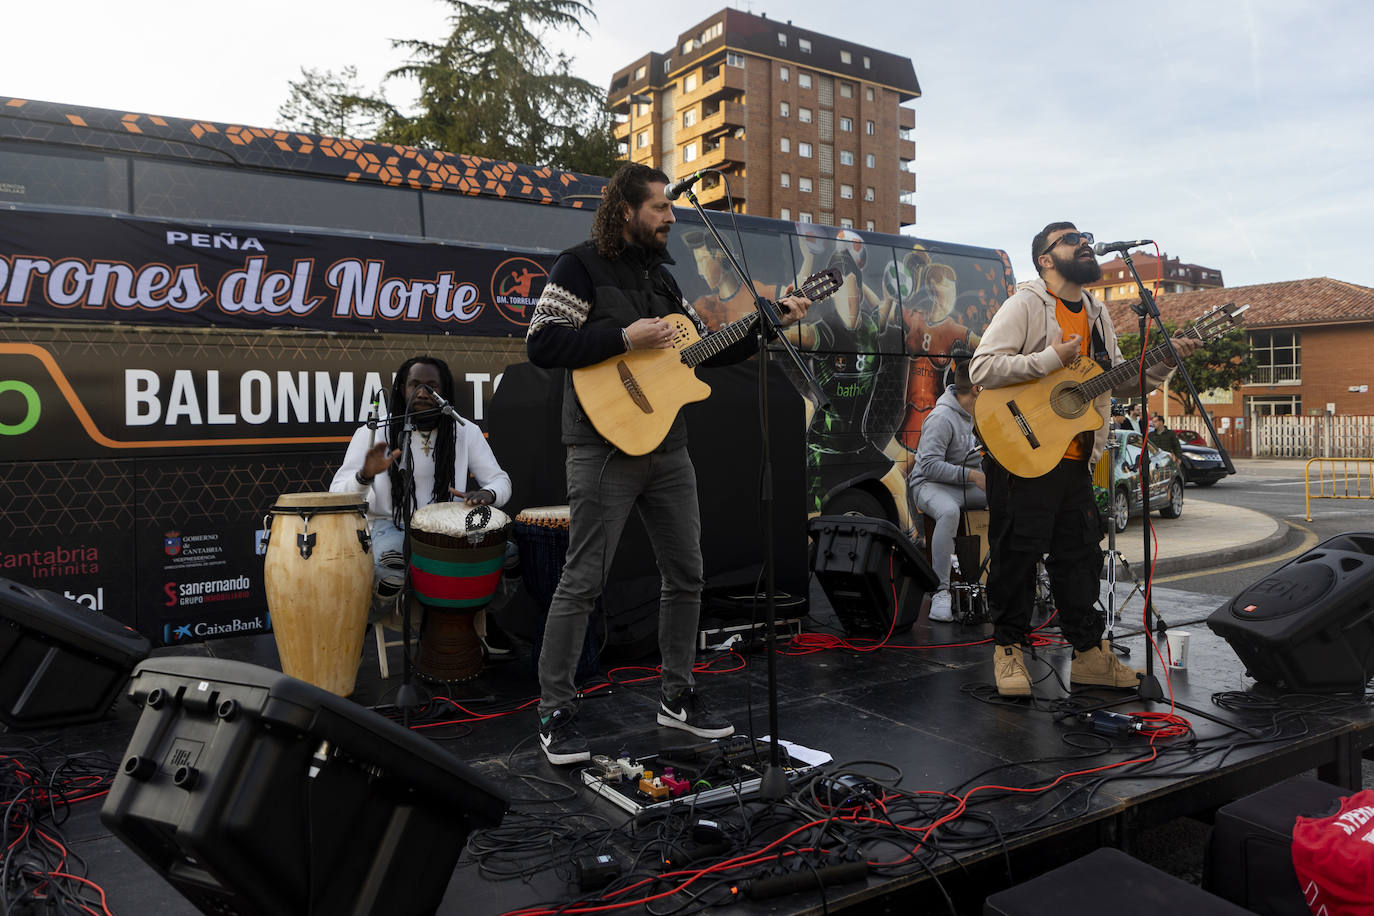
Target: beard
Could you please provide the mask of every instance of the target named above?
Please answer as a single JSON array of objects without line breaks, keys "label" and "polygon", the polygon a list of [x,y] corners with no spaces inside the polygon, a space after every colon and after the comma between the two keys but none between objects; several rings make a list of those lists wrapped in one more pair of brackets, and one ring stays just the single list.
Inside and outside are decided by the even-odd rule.
[{"label": "beard", "polygon": [[631,220],[627,225],[629,241],[651,251],[664,252],[667,248],[667,234],[666,229],[661,236],[655,228],[647,225],[637,218]]},{"label": "beard", "polygon": [[1051,255],[1055,269],[1064,279],[1072,283],[1079,284],[1091,283],[1100,280],[1102,274],[1101,267],[1095,257],[1080,259],[1076,250],[1074,256],[1067,259],[1061,259],[1055,253]]}]

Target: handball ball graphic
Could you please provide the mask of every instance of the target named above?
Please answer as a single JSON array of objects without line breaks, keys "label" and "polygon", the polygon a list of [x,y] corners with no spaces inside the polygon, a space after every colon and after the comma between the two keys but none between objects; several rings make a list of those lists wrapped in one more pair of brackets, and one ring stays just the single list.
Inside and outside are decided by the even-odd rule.
[{"label": "handball ball graphic", "polygon": [[866,247],[861,237],[855,231],[848,229],[841,229],[836,237],[836,241],[841,250],[846,250],[853,258],[857,266],[862,270],[866,264]]},{"label": "handball ball graphic", "polygon": [[910,268],[905,263],[889,263],[884,273],[883,284],[885,292],[896,301],[904,301],[911,296],[915,290],[916,280]]},{"label": "handball ball graphic", "polygon": [[806,251],[818,258],[827,254],[832,248],[833,243],[832,239],[828,238],[821,227],[812,223],[797,223],[797,230]]}]

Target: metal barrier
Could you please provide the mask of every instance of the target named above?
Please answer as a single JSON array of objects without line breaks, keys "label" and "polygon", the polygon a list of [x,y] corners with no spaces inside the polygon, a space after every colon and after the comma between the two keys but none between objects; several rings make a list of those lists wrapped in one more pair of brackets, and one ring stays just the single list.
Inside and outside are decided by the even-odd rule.
[{"label": "metal barrier", "polygon": [[[1311,503],[1312,498],[1359,499],[1374,499],[1374,458],[1313,458],[1306,462],[1304,477],[1306,501],[1305,519],[1312,522]],[[1313,479],[1314,465],[1318,475]],[[1314,482],[1317,489],[1313,490]]]}]

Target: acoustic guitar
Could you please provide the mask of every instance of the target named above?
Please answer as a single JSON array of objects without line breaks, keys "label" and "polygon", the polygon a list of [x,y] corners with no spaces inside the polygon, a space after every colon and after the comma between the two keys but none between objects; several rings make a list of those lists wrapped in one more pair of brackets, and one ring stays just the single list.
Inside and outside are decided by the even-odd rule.
[{"label": "acoustic guitar", "polygon": [[[708,398],[711,388],[696,376],[695,367],[751,334],[759,318],[756,311],[726,325],[702,338],[687,315],[671,314],[664,318],[675,327],[672,347],[629,351],[594,365],[572,370],[572,381],[580,403],[599,434],[626,455],[644,455],[661,445],[682,406]],[[842,286],[838,269],[831,268],[809,276],[794,294],[807,296],[813,302],[827,298]]]},{"label": "acoustic guitar", "polygon": [[[1093,406],[1094,399],[1137,377],[1138,372],[1168,358],[1171,352],[1164,343],[1145,351],[1143,369],[1139,358],[1128,360],[1105,372],[1095,360],[1082,356],[1048,376],[999,388],[982,390],[974,404],[974,419],[980,438],[997,462],[1016,476],[1031,478],[1049,473],[1062,459],[1072,439],[1081,432],[1098,430],[1105,420]],[[1205,340],[1224,334],[1248,305],[1237,307],[1232,303],[1214,308],[1199,318],[1181,336]]]}]

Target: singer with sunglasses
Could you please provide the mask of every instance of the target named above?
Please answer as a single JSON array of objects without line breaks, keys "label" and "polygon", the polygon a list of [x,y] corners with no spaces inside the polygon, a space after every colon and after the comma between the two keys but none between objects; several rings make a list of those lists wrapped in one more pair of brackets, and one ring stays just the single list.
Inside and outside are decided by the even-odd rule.
[{"label": "singer with sunglasses", "polygon": [[[390,396],[372,412],[380,415],[354,433],[344,458],[331,483],[330,492],[356,493],[366,498],[374,559],[374,587],[370,623],[390,613],[404,580],[404,521],[414,510],[432,503],[462,500],[468,505],[503,505],[512,495],[511,479],[499,465],[479,427],[463,418],[450,406],[455,397],[453,376],[443,359],[421,355],[404,361],[396,371]],[[412,428],[408,449],[413,469],[403,469],[398,462],[408,414]],[[411,492],[410,512],[404,512],[397,494]],[[476,489],[469,486],[470,476],[476,483]]]},{"label": "singer with sunglasses", "polygon": [[[1077,435],[1056,467],[1041,476],[1024,478],[988,457],[984,463],[990,512],[988,598],[994,625],[994,677],[999,695],[1030,696],[1032,683],[1022,653],[1031,624],[1036,563],[1047,554],[1046,566],[1063,636],[1072,646],[1071,683],[1133,690],[1140,673],[1120,663],[1103,637],[1104,622],[1095,609],[1103,560],[1100,544],[1104,532],[1092,489],[1092,470],[1109,436],[1111,396],[1139,395],[1138,380],[1133,377],[1118,390],[1100,395],[1092,404],[1104,420],[1098,429]],[[1052,222],[1033,237],[1031,251],[1038,278],[1020,283],[1016,292],[999,307],[977,347],[970,366],[973,383],[992,389],[1045,377],[1085,355],[1107,369],[1123,361],[1109,311],[1082,287],[1101,278],[1091,233],[1078,231],[1072,222]],[[1147,371],[1147,388],[1161,385],[1173,369],[1161,364]],[[1175,350],[1184,358],[1197,347],[1196,339],[1174,338]]]}]

